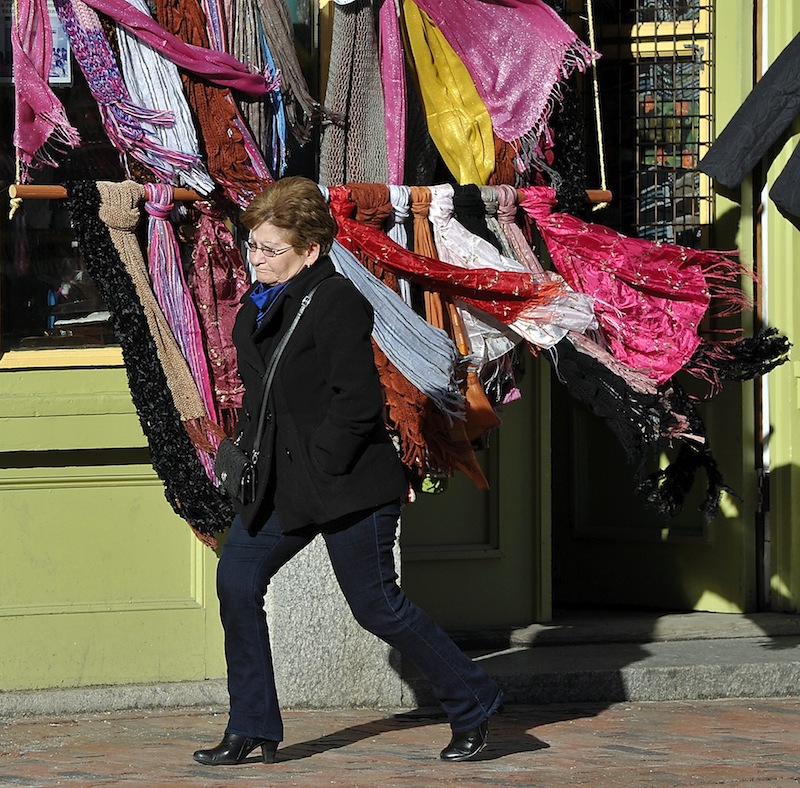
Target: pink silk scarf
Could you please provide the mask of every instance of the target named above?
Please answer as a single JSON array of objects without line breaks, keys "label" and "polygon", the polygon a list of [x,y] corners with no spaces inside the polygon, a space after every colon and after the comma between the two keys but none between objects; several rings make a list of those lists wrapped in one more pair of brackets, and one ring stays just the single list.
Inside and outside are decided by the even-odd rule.
[{"label": "pink silk scarf", "polygon": [[680,246],[627,237],[607,227],[588,223],[565,213],[550,213],[556,202],[555,191],[549,187],[528,187],[520,191],[520,205],[535,221],[557,270],[574,289],[595,297],[595,313],[611,352],[617,359],[662,383],[687,366],[702,340],[698,333],[701,321],[709,312],[712,295],[725,301],[717,316],[733,314],[746,305],[746,298],[732,283],[745,271],[740,264],[720,252],[694,250]]},{"label": "pink silk scarf", "polygon": [[384,95],[385,127],[387,150],[389,184],[395,185],[404,184],[404,169],[406,142],[406,89],[405,56],[401,37],[397,6],[395,0],[383,0],[379,13],[379,62]]},{"label": "pink silk scarf", "polygon": [[45,0],[17,0],[11,34],[13,59],[15,98],[15,119],[14,142],[20,166],[20,180],[23,184],[29,180],[29,170],[47,166],[59,166],[53,155],[80,145],[80,133],[69,123],[65,110],[49,86],[48,81],[52,58],[52,34]]},{"label": "pink silk scarf", "polygon": [[347,186],[329,187],[331,209],[338,226],[337,238],[343,246],[356,254],[361,253],[388,270],[459,299],[495,317],[507,325],[519,317],[524,317],[528,310],[537,310],[563,291],[559,284],[542,280],[532,273],[501,271],[488,268],[463,269],[438,260],[413,253],[398,245],[382,232],[352,219],[354,208]]},{"label": "pink silk scarf", "polygon": [[434,21],[467,68],[490,115],[495,133],[504,141],[514,142],[527,136],[537,147],[542,136],[549,142],[548,119],[552,108],[559,95],[558,85],[576,69],[584,71],[599,55],[582,42],[553,9],[541,0],[414,0]]},{"label": "pink silk scarf", "polygon": [[[496,187],[498,199],[498,223],[512,250],[513,255],[534,272],[542,272],[544,268],[527,241],[522,230],[516,222],[518,207],[516,189],[510,185],[504,184]],[[657,387],[655,380],[644,374],[633,370],[615,358],[609,351],[594,340],[595,331],[591,331],[592,337],[584,331],[569,330],[567,337],[579,352],[589,355],[626,381],[634,390],[644,393],[655,394]],[[577,297],[590,298],[584,294],[578,294],[571,290],[570,295]],[[557,303],[562,297],[555,299]]]}]

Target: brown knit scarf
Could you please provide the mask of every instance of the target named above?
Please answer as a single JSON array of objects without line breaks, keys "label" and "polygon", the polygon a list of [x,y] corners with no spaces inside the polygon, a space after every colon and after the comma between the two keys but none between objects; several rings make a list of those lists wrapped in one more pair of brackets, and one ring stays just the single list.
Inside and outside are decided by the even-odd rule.
[{"label": "brown knit scarf", "polygon": [[[351,198],[356,205],[356,211],[353,218],[378,230],[383,230],[387,220],[393,211],[388,186],[383,183],[348,183]],[[382,281],[386,286],[399,293],[399,287],[396,276],[370,260],[361,261],[372,274]]]}]

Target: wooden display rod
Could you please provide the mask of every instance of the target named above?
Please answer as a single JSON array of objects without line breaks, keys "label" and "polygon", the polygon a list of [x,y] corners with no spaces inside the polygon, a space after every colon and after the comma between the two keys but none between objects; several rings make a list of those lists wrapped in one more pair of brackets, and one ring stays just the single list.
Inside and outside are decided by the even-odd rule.
[{"label": "wooden display rod", "polygon": [[[67,191],[65,187],[58,185],[42,185],[20,184],[13,184],[9,186],[9,194],[12,199],[16,198],[25,199],[65,199],[67,196]],[[206,199],[196,191],[184,188],[176,187],[174,190],[174,201],[197,201]]]},{"label": "wooden display rod", "polygon": [[[67,192],[65,187],[57,185],[45,185],[13,184],[9,186],[10,198],[31,199],[63,199],[67,197]],[[174,201],[196,201],[206,199],[194,190],[182,188],[174,188]],[[612,201],[612,194],[610,190],[588,189],[587,194],[588,200],[594,204]]]},{"label": "wooden display rod", "polygon": [[611,190],[588,189],[586,191],[589,202],[593,204],[606,203],[610,203],[613,196]]}]

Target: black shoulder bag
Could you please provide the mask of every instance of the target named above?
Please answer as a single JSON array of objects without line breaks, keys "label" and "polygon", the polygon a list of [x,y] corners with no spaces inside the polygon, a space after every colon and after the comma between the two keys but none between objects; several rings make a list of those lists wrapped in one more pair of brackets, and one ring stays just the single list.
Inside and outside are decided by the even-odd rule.
[{"label": "black shoulder bag", "polygon": [[215,473],[222,487],[233,498],[245,505],[252,503],[255,498],[258,483],[257,472],[257,463],[266,420],[267,405],[269,393],[278,363],[283,352],[303,313],[310,303],[314,294],[321,283],[318,283],[302,300],[296,316],[271,357],[264,375],[260,413],[252,450],[248,453],[240,448],[238,444],[241,434],[235,441],[225,437],[220,443],[216,454],[214,467]]}]

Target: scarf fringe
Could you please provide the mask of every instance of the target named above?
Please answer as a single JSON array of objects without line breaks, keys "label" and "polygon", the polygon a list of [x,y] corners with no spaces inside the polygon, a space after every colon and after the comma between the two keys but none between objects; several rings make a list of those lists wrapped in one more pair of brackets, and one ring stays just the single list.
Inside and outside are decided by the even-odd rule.
[{"label": "scarf fringe", "polygon": [[181,421],[192,443],[197,450],[211,454],[216,452],[219,443],[226,435],[225,430],[208,417],[203,417],[195,419]]},{"label": "scarf fringe", "polygon": [[779,334],[777,328],[762,328],[755,336],[734,341],[722,342],[702,342],[685,369],[692,374],[710,385],[709,397],[719,392],[723,381],[744,382],[764,375],[787,361],[792,344],[785,335]]},{"label": "scarf fringe", "polygon": [[[547,165],[545,149],[553,146],[555,142],[551,129],[551,116],[563,105],[564,97],[561,82],[567,80],[576,69],[583,73],[592,65],[599,55],[580,39],[576,39],[571,43],[566,45],[559,59],[558,81],[554,83],[540,116],[535,125],[520,137],[514,140],[505,140],[513,146],[517,153],[515,164],[520,174],[524,174],[533,165],[537,170],[546,172],[550,177],[553,188],[559,189],[562,179],[558,173]],[[522,152],[526,152],[525,159]]]},{"label": "scarf fringe", "polygon": [[693,485],[698,470],[703,469],[707,477],[705,498],[699,508],[703,515],[706,523],[712,522],[718,514],[723,493],[739,497],[724,481],[716,460],[708,451],[695,449],[686,444],[680,448],[677,458],[666,468],[651,474],[639,484],[638,490],[664,517],[673,518],[682,510],[686,497]]},{"label": "scarf fringe", "polygon": [[707,285],[711,301],[708,316],[719,318],[729,317],[751,309],[754,303],[735,282],[740,278],[748,278],[755,282],[759,281],[754,273],[741,263],[729,254],[717,251],[698,250],[693,252],[692,259],[701,266]]},{"label": "scarf fringe", "polygon": [[[42,121],[51,127],[52,131],[45,142],[35,153],[31,161],[22,162],[25,173],[30,169],[39,169],[44,166],[58,167],[59,163],[54,156],[66,154],[70,149],[77,148],[81,143],[80,133],[69,122],[61,107],[52,112],[45,112],[38,116]],[[27,181],[27,177],[22,179],[23,183]]]},{"label": "scarf fringe", "polygon": [[[623,380],[606,369],[593,358],[576,351],[567,340],[546,355],[553,363],[559,380],[566,385],[571,395],[588,406],[597,415],[604,419],[621,444],[635,470],[638,492],[665,517],[674,517],[681,509],[699,468],[705,470],[707,477],[706,495],[701,508],[708,523],[717,516],[723,491],[736,495],[725,483],[707,441],[705,426],[689,395],[675,383],[660,387],[654,396],[630,390]],[[679,441],[681,445],[676,458],[666,468],[647,474],[646,464],[675,441]]]}]

